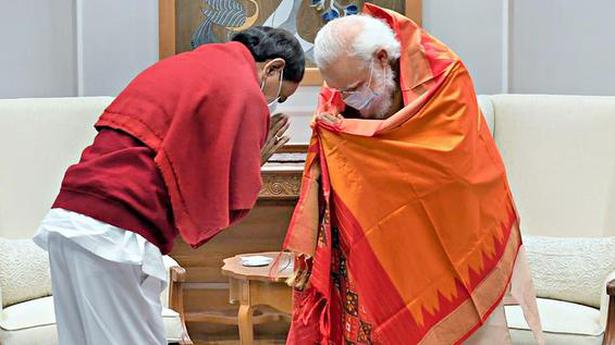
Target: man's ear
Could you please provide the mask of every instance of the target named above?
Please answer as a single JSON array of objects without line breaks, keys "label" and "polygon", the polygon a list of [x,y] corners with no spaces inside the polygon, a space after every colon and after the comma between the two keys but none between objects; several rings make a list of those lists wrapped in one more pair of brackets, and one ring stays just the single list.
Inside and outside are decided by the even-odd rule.
[{"label": "man's ear", "polygon": [[267,76],[271,76],[276,74],[285,67],[285,60],[281,58],[276,58],[271,60],[270,60],[267,65]]},{"label": "man's ear", "polygon": [[378,63],[383,67],[389,64],[389,56],[386,50],[384,49],[379,49],[375,54],[375,58]]}]

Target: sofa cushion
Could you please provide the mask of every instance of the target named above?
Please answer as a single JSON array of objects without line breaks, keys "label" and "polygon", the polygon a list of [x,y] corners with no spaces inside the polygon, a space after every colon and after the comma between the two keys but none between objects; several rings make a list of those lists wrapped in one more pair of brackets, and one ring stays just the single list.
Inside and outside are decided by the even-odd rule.
[{"label": "sofa cushion", "polygon": [[[55,324],[53,297],[49,296],[13,305],[4,309],[0,315],[0,344],[5,345],[38,345],[42,344],[51,345],[57,345],[57,334]],[[163,307],[162,314],[168,342],[178,342],[183,332],[181,321],[177,312]]]},{"label": "sofa cushion", "polygon": [[176,311],[167,308],[163,308],[162,315],[166,333],[167,341],[170,342],[179,342],[183,334],[183,329],[181,319],[179,315]]},{"label": "sofa cushion", "polygon": [[55,320],[53,302],[53,297],[49,296],[32,300],[14,305],[4,308],[0,322],[0,329],[3,331],[18,331],[31,328],[55,325]]},{"label": "sofa cushion", "polygon": [[[545,345],[602,345],[603,335],[598,336],[594,336],[570,334],[548,333],[544,333]],[[513,345],[535,345],[537,344],[531,331],[525,330],[511,329],[510,332]]]},{"label": "sofa cushion", "polygon": [[534,236],[525,235],[523,240],[538,297],[561,300],[578,303],[600,308],[602,292],[605,288],[604,283],[607,276],[615,270],[615,237],[593,238],[561,238]]},{"label": "sofa cushion", "polygon": [[47,296],[52,294],[49,266],[48,254],[40,248],[30,239],[18,240],[11,240],[0,238],[0,288],[2,292],[2,303],[3,307],[40,297]]},{"label": "sofa cushion", "polygon": [[[600,336],[604,331],[600,321],[600,311],[597,309],[577,304],[549,299],[539,298],[537,300],[539,314],[544,332],[551,333],[572,334],[586,336]],[[529,330],[521,309],[519,306],[505,306],[506,317],[509,327],[513,329],[524,330]]]}]

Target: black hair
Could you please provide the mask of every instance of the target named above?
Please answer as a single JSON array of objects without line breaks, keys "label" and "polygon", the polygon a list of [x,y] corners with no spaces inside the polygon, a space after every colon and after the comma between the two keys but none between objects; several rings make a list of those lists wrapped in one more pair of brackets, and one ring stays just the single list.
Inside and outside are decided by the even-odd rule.
[{"label": "black hair", "polygon": [[303,50],[297,39],[289,32],[285,30],[264,26],[255,26],[234,35],[232,41],[240,42],[248,48],[254,58],[258,62],[263,62],[270,59],[281,58],[286,62],[283,73],[283,79],[289,81],[298,83],[302,80],[305,69],[305,58]]}]

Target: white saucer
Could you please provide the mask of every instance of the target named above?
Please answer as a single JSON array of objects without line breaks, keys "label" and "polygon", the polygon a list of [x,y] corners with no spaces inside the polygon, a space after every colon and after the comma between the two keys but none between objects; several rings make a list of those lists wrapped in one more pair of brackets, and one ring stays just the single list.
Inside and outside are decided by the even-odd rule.
[{"label": "white saucer", "polygon": [[257,255],[255,256],[244,256],[240,257],[240,261],[242,266],[249,267],[260,267],[267,266],[273,262],[273,258],[262,256]]}]

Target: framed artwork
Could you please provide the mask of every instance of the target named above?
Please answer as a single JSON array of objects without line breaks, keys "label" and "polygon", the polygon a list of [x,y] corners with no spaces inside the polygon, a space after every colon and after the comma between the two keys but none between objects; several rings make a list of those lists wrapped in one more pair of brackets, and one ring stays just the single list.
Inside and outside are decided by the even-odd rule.
[{"label": "framed artwork", "polygon": [[[229,41],[233,34],[253,26],[263,25],[282,28],[294,34],[301,44],[306,55],[306,72],[302,85],[322,85],[322,79],[313,61],[313,42],[317,32],[325,23],[337,17],[359,13],[365,0],[159,0],[159,54],[161,59],[178,53],[187,51],[206,43],[219,43]],[[369,2],[404,14],[419,24],[421,23],[422,0],[370,0]]]}]

